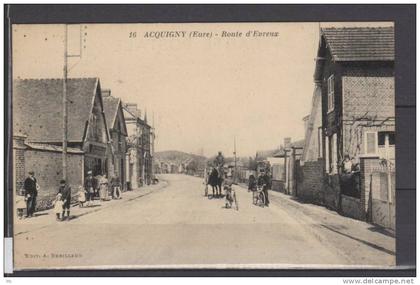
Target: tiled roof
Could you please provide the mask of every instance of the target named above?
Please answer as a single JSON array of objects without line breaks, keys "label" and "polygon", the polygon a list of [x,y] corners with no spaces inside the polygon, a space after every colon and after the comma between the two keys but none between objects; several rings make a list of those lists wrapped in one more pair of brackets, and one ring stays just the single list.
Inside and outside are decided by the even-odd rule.
[{"label": "tiled roof", "polygon": [[[18,132],[26,134],[29,142],[58,142],[62,140],[62,126],[63,118],[62,105],[63,83],[63,79],[20,79],[13,82],[13,104],[12,108],[13,114],[13,132]],[[75,78],[73,79],[68,79],[67,89],[68,107],[68,141],[78,142],[82,141],[87,123],[90,115],[95,94],[98,88],[99,82],[99,78]]]},{"label": "tiled roof", "polygon": [[325,39],[328,46],[335,61],[394,61],[394,27],[356,27],[354,28],[321,28],[321,36]]}]

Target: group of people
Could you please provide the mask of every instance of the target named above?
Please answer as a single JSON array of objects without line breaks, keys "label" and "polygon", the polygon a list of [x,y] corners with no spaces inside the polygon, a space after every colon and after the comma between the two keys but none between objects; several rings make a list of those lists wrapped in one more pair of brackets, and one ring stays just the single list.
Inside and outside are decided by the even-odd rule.
[{"label": "group of people", "polygon": [[[122,199],[121,184],[120,180],[117,176],[113,176],[110,181],[108,179],[106,175],[99,176],[95,177],[93,176],[92,171],[88,171],[88,175],[85,179],[84,188],[84,195],[80,192],[79,200],[79,204],[82,208],[85,202],[87,202],[88,206],[93,202],[95,197],[98,196],[100,201],[107,201],[111,199]],[[109,193],[111,190],[111,194]]]},{"label": "group of people", "polygon": [[[117,176],[113,176],[109,182],[106,175],[94,177],[92,171],[88,171],[83,186],[79,186],[77,195],[79,207],[84,207],[85,202],[90,207],[94,201],[96,196],[99,196],[99,201],[107,201],[111,199],[122,199],[122,186],[120,180]],[[17,207],[17,214],[19,219],[22,219],[26,208],[26,218],[33,217],[36,209],[36,201],[40,187],[35,176],[34,171],[30,171],[28,177],[25,179],[23,187],[16,199]],[[70,220],[70,209],[72,190],[64,178],[60,183],[57,193],[53,202],[55,216],[57,220]]]},{"label": "group of people", "polygon": [[268,191],[271,187],[271,177],[269,169],[266,169],[262,175],[258,176],[258,178],[251,174],[248,180],[248,191],[256,191],[257,187],[261,187],[265,197],[265,206],[267,206],[268,207],[270,202],[269,201]]},{"label": "group of people", "polygon": [[[207,193],[208,189],[208,185],[212,186],[213,190],[213,197],[221,197],[221,192],[222,184],[225,189],[230,189],[233,183],[233,179],[232,175],[227,174],[224,172],[224,168],[225,160],[220,150],[213,163],[213,167],[209,171],[205,171],[204,175],[205,193]],[[256,189],[257,185],[262,187],[262,191],[263,191],[266,198],[265,201],[265,205],[269,207],[268,189],[272,188],[271,187],[271,179],[270,170],[266,169],[262,175],[258,176],[258,179],[252,175],[249,177],[249,181],[248,190],[252,190]],[[215,193],[215,188],[216,190],[216,196]]]}]

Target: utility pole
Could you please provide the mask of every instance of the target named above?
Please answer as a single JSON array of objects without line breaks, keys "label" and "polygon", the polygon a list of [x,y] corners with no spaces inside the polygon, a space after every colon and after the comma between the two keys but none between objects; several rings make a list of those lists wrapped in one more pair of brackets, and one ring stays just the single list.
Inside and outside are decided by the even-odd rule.
[{"label": "utility pole", "polygon": [[[67,96],[67,92],[68,70],[69,72],[68,65],[68,57],[75,57],[82,58],[82,50],[85,46],[82,48],[83,43],[82,42],[82,27],[80,24],[80,49],[79,54],[71,55],[73,54],[68,54],[68,24],[64,24],[64,56],[63,79],[63,94],[62,98],[63,118],[63,134],[62,149],[63,147],[62,154],[62,165],[63,171],[62,169],[63,174],[62,176],[64,180],[67,180],[67,154],[68,132],[68,119]],[[83,40],[86,42],[86,39]]]},{"label": "utility pole", "polygon": [[67,23],[64,26],[65,31],[64,32],[64,53],[63,84],[63,94],[62,98],[63,112],[63,141],[62,145],[63,149],[62,156],[63,178],[65,181],[67,178],[67,144],[68,136],[67,138],[68,128],[67,103],[67,86],[68,66],[67,68],[68,62],[68,50],[67,52],[68,44],[68,32]]}]

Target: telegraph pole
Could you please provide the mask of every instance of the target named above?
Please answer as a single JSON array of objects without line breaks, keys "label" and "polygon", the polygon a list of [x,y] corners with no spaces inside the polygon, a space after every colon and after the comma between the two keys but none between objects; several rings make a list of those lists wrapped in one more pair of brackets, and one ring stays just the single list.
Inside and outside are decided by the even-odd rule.
[{"label": "telegraph pole", "polygon": [[67,49],[68,43],[68,31],[67,24],[65,24],[64,27],[65,28],[64,35],[64,53],[63,84],[63,95],[62,99],[63,109],[63,144],[62,142],[63,148],[62,157],[63,175],[63,179],[66,180],[67,178],[67,144],[68,136],[67,138],[68,128],[67,103],[67,86],[68,66],[67,68],[68,62],[68,53]]},{"label": "telegraph pole", "polygon": [[[67,154],[68,132],[68,119],[67,96],[67,92],[68,70],[69,72],[68,63],[68,57],[77,57],[81,59],[82,55],[82,50],[87,46],[83,46],[86,42],[86,37],[83,45],[82,38],[82,27],[80,24],[80,49],[79,54],[68,54],[68,24],[64,24],[64,56],[63,79],[63,94],[62,98],[63,118],[63,136],[62,149],[63,147],[62,156],[63,179],[67,181]],[[85,36],[88,34],[85,32]]]}]

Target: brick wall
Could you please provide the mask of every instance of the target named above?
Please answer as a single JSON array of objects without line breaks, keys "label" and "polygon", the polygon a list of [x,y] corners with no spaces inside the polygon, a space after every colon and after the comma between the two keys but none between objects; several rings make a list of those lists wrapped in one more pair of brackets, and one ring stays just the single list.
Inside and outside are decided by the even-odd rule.
[{"label": "brick wall", "polygon": [[[25,169],[28,171],[33,170],[41,189],[38,191],[37,208],[39,210],[45,209],[51,207],[51,203],[58,191],[59,183],[62,178],[62,155],[60,152],[42,151],[28,149],[25,152]],[[72,189],[73,199],[74,199],[79,185],[82,185],[83,177],[83,155],[77,154],[68,154],[67,163],[68,166],[67,177],[68,182]]]},{"label": "brick wall", "polygon": [[317,161],[308,161],[302,166],[297,166],[296,172],[297,178],[297,197],[306,202],[322,205],[324,204],[323,181],[323,160]]},{"label": "brick wall", "polygon": [[364,153],[364,140],[363,136],[366,131],[395,131],[395,123],[393,119],[395,116],[395,101],[394,78],[391,74],[383,73],[382,69],[378,69],[378,74],[363,74],[358,70],[353,70],[342,77],[343,103],[343,148],[344,154],[348,154],[351,156],[356,156]]},{"label": "brick wall", "polygon": [[13,171],[15,183],[14,187],[18,194],[19,190],[23,188],[24,180],[27,175],[25,167],[25,162],[24,155],[26,147],[24,143],[26,136],[13,136],[13,145],[14,163],[14,167]]},{"label": "brick wall", "polygon": [[394,81],[394,77],[372,77],[350,76],[342,76],[343,96],[343,119],[350,119],[354,117],[371,116],[377,116],[381,118],[395,117],[395,104]]}]

